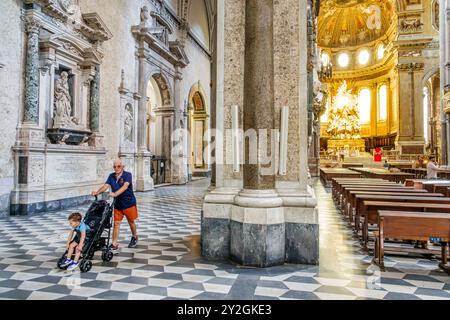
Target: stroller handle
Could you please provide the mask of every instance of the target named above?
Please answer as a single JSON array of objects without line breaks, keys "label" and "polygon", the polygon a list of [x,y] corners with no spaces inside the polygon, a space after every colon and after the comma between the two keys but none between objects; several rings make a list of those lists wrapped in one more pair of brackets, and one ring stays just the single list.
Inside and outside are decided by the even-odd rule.
[{"label": "stroller handle", "polygon": [[[113,199],[110,205],[114,208],[116,202],[116,198],[113,198]],[[98,199],[98,195],[93,196],[95,197],[95,200],[97,203]]]}]

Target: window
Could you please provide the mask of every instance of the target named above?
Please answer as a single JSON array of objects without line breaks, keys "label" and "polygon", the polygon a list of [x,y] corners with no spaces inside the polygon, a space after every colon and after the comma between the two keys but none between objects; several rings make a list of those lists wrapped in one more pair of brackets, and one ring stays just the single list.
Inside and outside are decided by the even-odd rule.
[{"label": "window", "polygon": [[370,59],[370,52],[366,49],[364,49],[360,51],[358,55],[358,61],[360,65],[364,65],[368,64],[368,63]]},{"label": "window", "polygon": [[384,58],[385,52],[385,47],[382,43],[378,48],[377,52],[377,56],[378,60],[380,60]]},{"label": "window", "polygon": [[366,88],[360,90],[358,100],[359,109],[360,117],[360,124],[365,124],[370,123],[371,119],[371,93],[370,89]]},{"label": "window", "polygon": [[325,52],[323,54],[322,52],[321,59],[322,65],[329,65],[331,60],[329,54]]},{"label": "window", "polygon": [[387,110],[388,98],[387,87],[386,85],[382,85],[379,89],[379,121],[386,121],[387,119]]},{"label": "window", "polygon": [[338,57],[338,63],[341,68],[347,68],[350,62],[350,58],[348,54],[346,53],[341,53]]}]

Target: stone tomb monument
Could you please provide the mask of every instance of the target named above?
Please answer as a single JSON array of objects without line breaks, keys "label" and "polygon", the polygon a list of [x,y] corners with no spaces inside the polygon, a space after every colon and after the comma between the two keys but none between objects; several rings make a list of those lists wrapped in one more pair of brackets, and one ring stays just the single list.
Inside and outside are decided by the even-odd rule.
[{"label": "stone tomb monument", "polygon": [[99,90],[100,68],[103,56],[102,43],[112,37],[111,33],[96,13],[82,14],[75,0],[56,1],[42,0],[25,0],[23,18],[26,37],[26,64],[24,101],[22,121],[19,125],[17,138],[14,149],[16,165],[15,185],[11,197],[11,215],[24,215],[74,206],[89,200],[89,192],[103,180],[106,149],[102,145],[99,121]]}]

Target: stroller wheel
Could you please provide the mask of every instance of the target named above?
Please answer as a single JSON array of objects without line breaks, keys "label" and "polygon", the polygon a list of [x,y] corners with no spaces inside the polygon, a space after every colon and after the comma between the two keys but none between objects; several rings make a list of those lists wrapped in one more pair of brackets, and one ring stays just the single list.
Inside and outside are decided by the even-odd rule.
[{"label": "stroller wheel", "polygon": [[81,272],[85,273],[90,271],[92,267],[92,262],[88,260],[85,260],[81,262],[80,267]]},{"label": "stroller wheel", "polygon": [[110,250],[106,250],[108,251],[104,251],[102,255],[102,260],[105,262],[109,262],[113,259],[113,255],[114,256],[112,251]]}]

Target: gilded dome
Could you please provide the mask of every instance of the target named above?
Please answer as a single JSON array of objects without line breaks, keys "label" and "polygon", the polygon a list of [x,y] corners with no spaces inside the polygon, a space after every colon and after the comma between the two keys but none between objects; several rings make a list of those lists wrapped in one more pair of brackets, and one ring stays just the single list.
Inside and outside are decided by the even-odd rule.
[{"label": "gilded dome", "polygon": [[321,48],[344,48],[360,46],[374,41],[384,36],[395,22],[395,10],[391,0],[322,0],[318,24],[318,43]]}]

